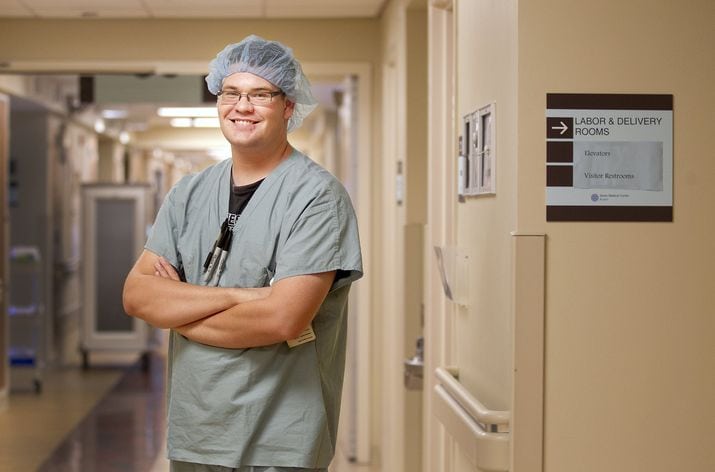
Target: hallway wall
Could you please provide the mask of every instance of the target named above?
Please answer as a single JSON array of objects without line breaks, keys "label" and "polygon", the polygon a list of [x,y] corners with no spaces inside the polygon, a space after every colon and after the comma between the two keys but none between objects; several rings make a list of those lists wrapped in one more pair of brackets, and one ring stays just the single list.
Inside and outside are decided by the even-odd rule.
[{"label": "hallway wall", "polygon": [[[715,80],[715,3],[709,0],[689,0],[685,2],[604,0],[599,2],[574,2],[567,0],[519,1],[518,165],[517,176],[518,231],[547,233],[547,259],[545,419],[545,469],[549,472],[715,470],[715,374],[715,286],[711,268],[715,265],[714,214],[715,188],[708,176],[715,176],[715,161],[710,140]],[[665,93],[674,95],[674,219],[672,223],[546,223],[545,218],[545,102],[547,93]]]},{"label": "hallway wall", "polygon": [[206,65],[227,43],[236,42],[249,34],[257,34],[289,45],[301,62],[375,62],[379,54],[379,22],[373,19],[321,20],[224,20],[218,19],[190,20],[35,20],[0,19],[0,63],[9,62],[14,71],[26,61],[43,63],[62,67],[91,62],[101,67],[103,61],[112,70],[112,64],[125,63],[129,72],[156,62],[199,62]]},{"label": "hallway wall", "polygon": [[491,103],[495,103],[495,169],[496,193],[467,198],[456,206],[455,221],[455,244],[469,256],[468,293],[465,306],[456,308],[455,363],[460,369],[460,382],[491,410],[509,410],[511,399],[512,354],[511,297],[511,232],[516,228],[517,110],[516,92],[517,76],[517,7],[515,2],[458,1],[455,17],[457,34],[456,51],[456,127],[459,134],[464,136],[463,117]]},{"label": "hallway wall", "polygon": [[[458,271],[453,288],[458,303],[451,303],[446,313],[446,321],[433,320],[435,325],[442,324],[445,348],[443,353],[436,355],[434,367],[456,367],[459,383],[477,400],[490,410],[511,410],[513,379],[513,332],[512,239],[509,232],[516,230],[517,160],[517,73],[517,1],[455,1],[452,5],[454,25],[454,102],[452,110],[455,136],[448,150],[454,154],[435,154],[434,159],[453,159],[452,174],[442,178],[456,180],[457,136],[461,137],[464,156],[467,145],[464,117],[493,103],[494,109],[493,123],[495,138],[491,151],[496,157],[492,177],[495,182],[495,192],[458,199],[454,186],[450,198],[453,210],[452,221],[438,219],[430,224],[451,224],[451,228],[442,229],[452,238],[441,243],[453,247],[457,255],[454,263],[464,266],[463,272]],[[467,450],[448,436],[441,465],[444,471],[460,472],[475,469]],[[444,182],[432,188],[438,191],[448,185]],[[470,128],[469,143],[474,139],[475,130]],[[433,395],[431,407],[437,408],[437,401]]]},{"label": "hallway wall", "polygon": [[[705,176],[715,175],[715,164],[708,138],[709,117],[715,104],[715,31],[715,4],[706,0],[694,0],[684,3],[609,0],[592,4],[562,0],[512,1],[456,0],[432,2],[435,8],[452,8],[455,29],[455,135],[462,135],[462,116],[490,102],[496,102],[496,196],[470,197],[456,205],[455,221],[445,227],[441,216],[430,215],[435,234],[456,232],[454,244],[470,253],[468,305],[434,312],[434,334],[454,332],[456,340],[435,360],[458,365],[461,382],[490,408],[514,409],[509,396],[511,381],[509,346],[497,343],[511,340],[511,314],[514,309],[508,233],[546,234],[544,464],[537,459],[533,470],[552,472],[710,470],[715,466],[715,409],[711,401],[715,396],[715,287],[711,271],[715,258],[713,203],[715,190]],[[670,223],[546,223],[545,192],[545,117],[547,93],[662,93],[674,95],[674,221]],[[435,451],[432,470],[463,472],[474,468],[460,448],[447,441],[444,456]],[[440,169],[442,159],[457,159],[449,144],[429,156],[431,168]],[[439,194],[447,184],[443,182],[429,186]],[[431,123],[430,134],[438,133],[443,125]],[[430,39],[436,47],[444,39]]]}]

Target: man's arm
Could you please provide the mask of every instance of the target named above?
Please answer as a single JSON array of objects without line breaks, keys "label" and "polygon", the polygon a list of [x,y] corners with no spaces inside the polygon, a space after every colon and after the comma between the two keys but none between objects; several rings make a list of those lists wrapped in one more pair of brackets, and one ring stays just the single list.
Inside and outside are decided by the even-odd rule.
[{"label": "man's arm", "polygon": [[267,297],[239,304],[208,317],[177,328],[178,332],[194,341],[213,346],[227,348],[242,348],[255,347],[273,344],[296,338],[310,323],[324,300],[335,278],[335,271],[290,277],[276,282]]},{"label": "man's arm", "polygon": [[208,287],[190,284],[180,281],[173,267],[164,259],[149,251],[144,250],[126,278],[123,294],[124,309],[129,315],[140,318],[153,326],[160,328],[175,328],[223,311],[242,303],[267,296],[272,291],[269,287],[252,289],[234,288]]}]

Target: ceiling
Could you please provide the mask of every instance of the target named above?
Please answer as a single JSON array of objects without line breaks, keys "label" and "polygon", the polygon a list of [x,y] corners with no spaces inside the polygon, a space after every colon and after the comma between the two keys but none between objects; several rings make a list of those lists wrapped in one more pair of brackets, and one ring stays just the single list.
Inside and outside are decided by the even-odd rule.
[{"label": "ceiling", "polygon": [[0,17],[37,18],[51,19],[70,18],[252,18],[274,19],[281,18],[369,18],[379,16],[386,0],[119,0],[0,0]]}]

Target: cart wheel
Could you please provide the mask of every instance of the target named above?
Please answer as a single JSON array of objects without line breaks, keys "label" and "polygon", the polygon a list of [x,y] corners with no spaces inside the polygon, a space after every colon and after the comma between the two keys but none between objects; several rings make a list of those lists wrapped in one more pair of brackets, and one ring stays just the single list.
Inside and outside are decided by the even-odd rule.
[{"label": "cart wheel", "polygon": [[42,384],[41,380],[37,379],[34,379],[33,382],[34,390],[36,394],[38,394],[42,393]]},{"label": "cart wheel", "polygon": [[89,368],[89,354],[87,350],[82,349],[81,351],[82,363],[82,369],[84,370],[88,370]]}]

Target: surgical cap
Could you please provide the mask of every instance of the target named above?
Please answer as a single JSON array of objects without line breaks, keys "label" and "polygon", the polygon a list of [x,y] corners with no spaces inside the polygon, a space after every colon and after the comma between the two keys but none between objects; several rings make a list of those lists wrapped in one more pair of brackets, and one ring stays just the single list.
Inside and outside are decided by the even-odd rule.
[{"label": "surgical cap", "polygon": [[269,41],[254,35],[247,37],[240,42],[226,46],[209,65],[209,73],[206,80],[209,91],[215,95],[221,90],[224,79],[233,73],[246,72],[251,73],[270,82],[281,90],[287,98],[295,104],[293,113],[288,122],[288,132],[292,131],[300,126],[304,118],[318,105],[312,94],[309,81],[304,74],[299,63],[294,57],[291,49],[275,41]]}]

